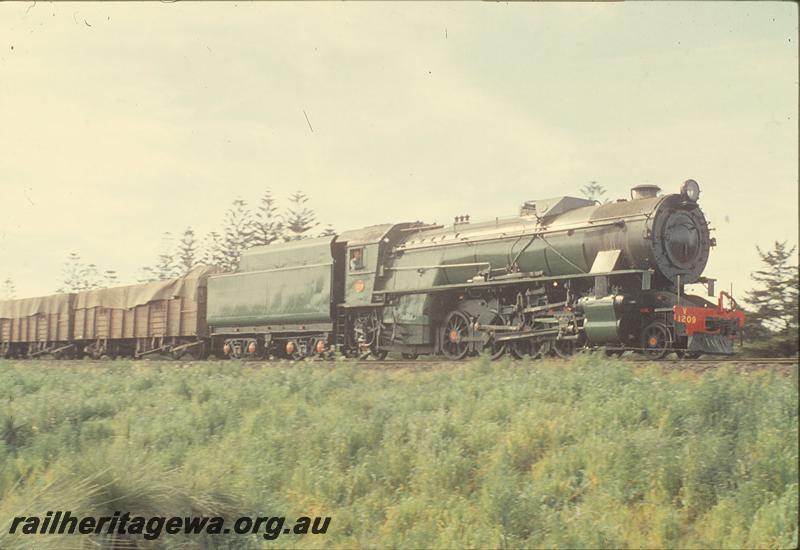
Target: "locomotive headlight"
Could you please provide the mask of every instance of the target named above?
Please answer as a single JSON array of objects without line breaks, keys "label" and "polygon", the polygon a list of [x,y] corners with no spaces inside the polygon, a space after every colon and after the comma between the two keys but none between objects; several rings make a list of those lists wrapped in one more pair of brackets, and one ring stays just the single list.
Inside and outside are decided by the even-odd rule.
[{"label": "locomotive headlight", "polygon": [[687,179],[682,185],[680,190],[681,194],[687,199],[693,202],[697,202],[700,192],[699,184],[693,179]]}]

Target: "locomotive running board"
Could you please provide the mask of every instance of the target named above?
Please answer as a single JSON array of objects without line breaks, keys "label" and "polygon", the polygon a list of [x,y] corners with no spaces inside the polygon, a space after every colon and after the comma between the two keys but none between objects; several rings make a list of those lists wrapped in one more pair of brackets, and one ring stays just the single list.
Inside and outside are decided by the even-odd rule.
[{"label": "locomotive running board", "polygon": [[642,275],[642,290],[649,290],[653,270],[645,270],[627,269],[610,271],[602,273],[588,273],[556,276],[538,277],[523,277],[510,280],[491,280],[474,283],[442,285],[422,288],[398,290],[389,290],[373,291],[374,296],[395,296],[432,293],[474,289],[489,288],[506,285],[513,285],[575,279],[581,279],[602,276],[630,275],[635,274]]}]

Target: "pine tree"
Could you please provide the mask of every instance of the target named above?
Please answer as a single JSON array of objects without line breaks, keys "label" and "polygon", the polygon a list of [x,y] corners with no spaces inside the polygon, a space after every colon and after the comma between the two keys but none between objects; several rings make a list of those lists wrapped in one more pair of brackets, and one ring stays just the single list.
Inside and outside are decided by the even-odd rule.
[{"label": "pine tree", "polygon": [[85,290],[102,287],[98,266],[92,263],[93,264],[87,264],[82,268],[80,272],[81,290]]},{"label": "pine tree", "polygon": [[62,274],[63,278],[62,285],[56,292],[77,292],[101,287],[101,279],[98,268],[95,264],[87,264],[83,263],[78,253],[73,252],[68,255],[67,260],[63,263]]},{"label": "pine tree", "polygon": [[788,335],[797,334],[798,325],[798,268],[795,247],[788,248],[786,242],[775,241],[773,249],[765,252],[757,246],[758,253],[764,265],[762,269],[752,273],[751,278],[758,286],[747,293],[746,299],[755,309],[750,316],[753,323],[764,327],[774,334]]},{"label": "pine tree", "polygon": [[224,262],[223,243],[221,235],[216,232],[211,232],[206,236],[203,248],[202,263],[209,266],[215,266],[222,267]]},{"label": "pine tree", "polygon": [[12,279],[9,277],[4,280],[2,287],[2,290],[0,290],[0,299],[7,300],[16,299],[16,291],[14,283]]},{"label": "pine tree", "polygon": [[114,286],[118,284],[118,276],[115,270],[105,270],[103,274],[104,284],[105,287],[109,287]]},{"label": "pine tree", "polygon": [[605,188],[596,181],[592,181],[582,188],[581,192],[587,199],[595,201],[604,204],[611,202],[607,199],[603,199],[602,197],[606,192]]},{"label": "pine tree", "polygon": [[253,235],[253,223],[252,214],[243,199],[236,199],[226,213],[220,251],[221,261],[220,267],[228,271],[234,271],[238,266],[242,252],[251,246]]},{"label": "pine tree", "polygon": [[284,240],[287,241],[299,240],[308,237],[308,231],[312,229],[318,225],[314,211],[306,206],[308,198],[302,191],[297,191],[290,197],[288,206],[284,217],[285,223],[285,229]]},{"label": "pine tree", "polygon": [[162,234],[161,247],[155,266],[147,266],[142,268],[140,278],[137,280],[142,283],[170,279],[180,276],[180,267],[176,259],[176,254],[174,240],[170,232],[165,232]]},{"label": "pine tree", "polygon": [[61,293],[74,291],[80,286],[79,279],[80,279],[81,263],[80,255],[75,252],[70,252],[62,268],[62,285],[56,292]]},{"label": "pine tree", "polygon": [[261,204],[256,213],[252,229],[252,246],[264,245],[268,245],[283,238],[284,230],[283,223],[278,215],[278,209],[274,198],[269,190],[267,190],[261,200]]},{"label": "pine tree", "polygon": [[335,230],[331,224],[327,224],[324,230],[319,235],[319,237],[335,236],[337,234]]},{"label": "pine tree", "polygon": [[178,253],[178,264],[181,274],[185,274],[192,270],[198,263],[197,260],[197,246],[194,232],[191,227],[187,227],[179,244]]}]

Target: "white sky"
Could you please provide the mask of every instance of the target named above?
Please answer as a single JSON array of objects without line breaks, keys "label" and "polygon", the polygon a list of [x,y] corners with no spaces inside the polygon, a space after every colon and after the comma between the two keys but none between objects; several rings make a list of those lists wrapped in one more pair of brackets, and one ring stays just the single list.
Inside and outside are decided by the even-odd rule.
[{"label": "white sky", "polygon": [[701,203],[719,239],[706,272],[741,296],[758,264],[755,245],[769,246],[774,239],[798,241],[798,9],[794,3],[748,3],[394,4],[36,3],[0,3],[0,280],[13,277],[19,297],[49,293],[59,286],[62,263],[71,250],[132,283],[142,266],[154,263],[163,231],[178,233],[190,225],[200,234],[216,229],[225,208],[238,196],[255,203],[267,187],[282,199],[298,188],[307,191],[321,221],[341,230],[377,223],[408,220],[447,221],[468,212],[474,220],[513,214],[524,200],[572,193],[593,179],[605,186],[611,198],[626,197],[632,185],[650,181],[671,192],[690,176],[702,185]]}]

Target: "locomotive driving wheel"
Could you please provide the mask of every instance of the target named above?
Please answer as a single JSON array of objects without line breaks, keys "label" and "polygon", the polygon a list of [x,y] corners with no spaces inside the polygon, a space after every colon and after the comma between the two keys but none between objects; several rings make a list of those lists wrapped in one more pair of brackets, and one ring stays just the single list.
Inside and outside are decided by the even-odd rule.
[{"label": "locomotive driving wheel", "polygon": [[528,339],[514,342],[510,347],[511,354],[517,359],[523,359],[527,357],[531,359],[539,359],[550,351],[550,342],[543,340],[538,340]]},{"label": "locomotive driving wheel", "polygon": [[[491,360],[496,360],[502,357],[505,353],[508,347],[506,343],[502,342],[497,342],[495,339],[495,334],[490,334],[482,347],[482,351],[487,352],[490,356]],[[480,324],[495,325],[505,325],[506,323],[500,315],[493,311],[488,311],[480,315],[477,321]]]},{"label": "locomotive driving wheel", "polygon": [[648,325],[642,332],[642,348],[644,348],[643,354],[647,357],[653,360],[658,360],[663,358],[672,351],[672,340],[670,331],[666,325],[658,321],[654,321]]},{"label": "locomotive driving wheel", "polygon": [[[510,354],[517,359],[522,359],[527,356],[531,359],[537,359],[547,354],[550,350],[550,342],[545,340],[536,340],[532,339],[528,339],[512,341],[509,345]],[[540,323],[535,323],[531,326],[529,320],[525,325],[524,330],[544,328]]]},{"label": "locomotive driving wheel", "polygon": [[576,341],[572,339],[563,339],[561,340],[556,340],[552,341],[552,348],[555,355],[561,358],[568,358],[575,354],[576,348]]},{"label": "locomotive driving wheel", "polygon": [[465,314],[459,311],[452,311],[447,317],[443,325],[441,335],[441,351],[448,359],[455,360],[463,359],[467,354],[470,348],[468,338],[470,330],[470,321]]}]

